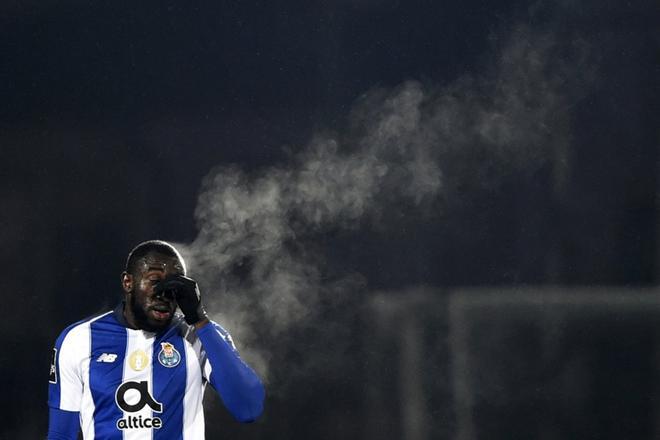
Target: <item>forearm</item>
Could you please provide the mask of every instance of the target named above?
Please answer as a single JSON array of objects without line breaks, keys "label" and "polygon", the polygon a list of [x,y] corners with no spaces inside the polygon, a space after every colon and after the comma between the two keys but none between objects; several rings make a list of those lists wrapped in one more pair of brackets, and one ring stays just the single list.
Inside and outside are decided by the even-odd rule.
[{"label": "forearm", "polygon": [[77,412],[66,411],[51,407],[49,413],[49,426],[47,440],[75,440],[78,438],[79,426],[79,413]]},{"label": "forearm", "polygon": [[243,361],[233,349],[230,344],[226,342],[212,324],[207,324],[196,330],[198,336],[201,341],[212,369],[210,380],[212,385],[219,393],[226,407],[239,421],[246,422],[254,421],[262,412],[265,393],[263,385],[254,371],[247,365]]}]

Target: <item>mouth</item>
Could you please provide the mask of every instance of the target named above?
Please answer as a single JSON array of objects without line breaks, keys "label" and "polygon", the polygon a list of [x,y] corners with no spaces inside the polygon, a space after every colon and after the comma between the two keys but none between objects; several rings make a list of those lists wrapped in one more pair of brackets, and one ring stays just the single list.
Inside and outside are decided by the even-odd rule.
[{"label": "mouth", "polygon": [[152,306],[150,312],[154,319],[161,321],[169,320],[172,316],[172,311],[171,307],[165,304],[157,304]]}]

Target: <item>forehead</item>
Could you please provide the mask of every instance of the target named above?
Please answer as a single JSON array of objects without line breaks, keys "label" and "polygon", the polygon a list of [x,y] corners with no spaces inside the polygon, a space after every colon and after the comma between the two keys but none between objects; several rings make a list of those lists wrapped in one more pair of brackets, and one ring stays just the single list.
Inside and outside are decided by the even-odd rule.
[{"label": "forehead", "polygon": [[152,271],[173,272],[180,272],[185,273],[185,267],[183,263],[179,258],[165,255],[158,253],[150,253],[138,260],[137,265],[138,270],[144,273]]}]

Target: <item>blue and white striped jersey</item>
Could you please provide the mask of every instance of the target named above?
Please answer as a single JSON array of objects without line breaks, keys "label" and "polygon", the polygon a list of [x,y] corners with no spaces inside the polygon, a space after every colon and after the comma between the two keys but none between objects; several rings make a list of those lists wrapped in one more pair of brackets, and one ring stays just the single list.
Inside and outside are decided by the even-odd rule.
[{"label": "blue and white striped jersey", "polygon": [[[203,392],[207,382],[211,381],[215,388],[219,388],[213,379],[213,369],[197,331],[177,315],[168,329],[160,334],[130,328],[126,326],[121,305],[116,310],[72,325],[63,331],[57,340],[54,350],[49,383],[49,406],[59,410],[79,412],[81,429],[85,440],[116,439],[204,439],[204,415],[202,405]],[[223,338],[219,344],[231,346],[231,349],[221,348],[232,353],[230,363],[238,363],[250,374],[254,374],[240,359],[227,332],[214,322],[207,326]]]}]

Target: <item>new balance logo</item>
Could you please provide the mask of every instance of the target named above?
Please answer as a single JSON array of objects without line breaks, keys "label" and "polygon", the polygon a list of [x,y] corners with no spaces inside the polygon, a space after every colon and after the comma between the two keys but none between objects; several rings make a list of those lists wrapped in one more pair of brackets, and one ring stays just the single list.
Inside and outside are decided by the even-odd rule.
[{"label": "new balance logo", "polygon": [[117,358],[117,354],[109,353],[102,353],[98,358],[96,362],[100,362],[111,363],[115,362],[116,358]]}]

